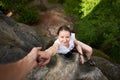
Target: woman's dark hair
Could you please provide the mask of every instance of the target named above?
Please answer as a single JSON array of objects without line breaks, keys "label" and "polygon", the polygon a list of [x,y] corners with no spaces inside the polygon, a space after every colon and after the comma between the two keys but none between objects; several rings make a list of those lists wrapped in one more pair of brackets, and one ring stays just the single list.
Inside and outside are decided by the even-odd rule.
[{"label": "woman's dark hair", "polygon": [[61,30],[62,32],[63,30],[67,31],[71,33],[71,32],[70,28],[65,25],[63,25],[58,29],[57,34],[58,36]]}]

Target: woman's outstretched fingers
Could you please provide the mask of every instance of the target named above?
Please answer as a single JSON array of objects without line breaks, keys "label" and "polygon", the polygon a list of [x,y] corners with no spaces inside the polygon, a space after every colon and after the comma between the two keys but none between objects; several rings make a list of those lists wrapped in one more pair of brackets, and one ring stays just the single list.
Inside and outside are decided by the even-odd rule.
[{"label": "woman's outstretched fingers", "polygon": [[84,63],[84,59],[83,55],[80,55],[80,60],[83,65]]},{"label": "woman's outstretched fingers", "polygon": [[40,51],[39,54],[37,61],[38,61],[38,65],[41,67],[42,67],[49,63],[51,56],[49,54],[44,51]]}]

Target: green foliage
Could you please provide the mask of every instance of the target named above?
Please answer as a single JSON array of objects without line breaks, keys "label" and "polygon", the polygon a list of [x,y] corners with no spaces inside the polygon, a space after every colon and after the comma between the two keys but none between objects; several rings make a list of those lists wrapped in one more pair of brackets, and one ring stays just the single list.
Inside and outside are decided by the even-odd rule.
[{"label": "green foliage", "polygon": [[79,20],[74,23],[76,24],[75,27],[78,39],[90,45],[95,48],[100,49],[103,51],[112,58],[116,60],[116,61],[120,63],[120,59],[119,61],[120,55],[120,40],[117,40],[117,37],[119,37],[120,31],[120,13],[119,15],[120,9],[120,1],[118,0],[85,0],[81,0],[77,2],[77,0],[76,0],[74,4],[73,0],[70,0],[70,2],[67,2],[64,4],[65,10],[67,13],[71,14]]},{"label": "green foliage", "polygon": [[[84,42],[88,42],[86,43],[89,44],[93,43],[95,43],[93,42],[97,40],[96,36],[98,35],[96,35],[94,26],[92,26],[91,22],[86,21],[88,20],[84,20],[80,22],[76,22],[76,27],[77,33],[76,31],[77,35],[76,33],[78,39]],[[89,23],[89,27],[88,25]]]},{"label": "green foliage", "polygon": [[20,9],[19,8],[26,5],[29,1],[30,0],[1,0],[1,2],[5,5],[3,7],[6,9],[14,11],[15,10],[16,12],[16,9]]},{"label": "green foliage", "polygon": [[68,15],[72,15],[77,18],[81,16],[80,14],[82,14],[81,9],[80,11],[81,7],[80,2],[83,0],[65,0],[65,1],[64,5],[63,3],[64,9]]},{"label": "green foliage", "polygon": [[95,49],[93,49],[93,55],[96,56],[102,57],[108,60],[112,61],[108,55],[107,55],[103,52],[99,50]]},{"label": "green foliage", "polygon": [[82,7],[79,11],[83,12],[82,17],[82,18],[89,14],[94,8],[95,7],[97,6],[97,3],[98,5],[101,0],[82,0],[81,5],[80,3],[81,7]]},{"label": "green foliage", "polygon": [[48,0],[48,2],[56,4],[54,3],[58,3],[62,4],[66,1],[64,0]]},{"label": "green foliage", "polygon": [[1,2],[3,1],[0,1],[0,6],[4,6],[5,5]]},{"label": "green foliage", "polygon": [[36,9],[32,7],[28,7],[28,4],[30,0],[3,0],[1,1],[3,4],[3,8],[13,12],[15,16],[16,15],[17,16],[17,20],[20,22],[28,24],[32,24],[37,22],[38,20],[37,10]]},{"label": "green foliage", "polygon": [[22,8],[22,13],[23,13],[25,14],[21,14],[17,19],[18,21],[26,24],[33,24],[38,22],[39,18],[37,15],[36,9],[34,8],[24,8],[23,10]]},{"label": "green foliage", "polygon": [[93,9],[100,1],[101,0],[74,0],[76,1],[71,0],[67,1],[69,0],[66,0],[64,4],[64,6],[66,13],[71,14],[75,14],[73,16],[80,19],[81,18],[82,18],[89,14]]},{"label": "green foliage", "polygon": [[108,34],[110,35],[105,35],[105,39],[106,38],[103,44],[102,43],[102,48],[104,52],[108,54],[109,56],[113,58],[116,63],[115,59],[116,60],[118,60],[116,61],[120,63],[120,58],[119,60],[120,56],[120,41],[117,41],[115,37],[114,38],[113,34]]}]

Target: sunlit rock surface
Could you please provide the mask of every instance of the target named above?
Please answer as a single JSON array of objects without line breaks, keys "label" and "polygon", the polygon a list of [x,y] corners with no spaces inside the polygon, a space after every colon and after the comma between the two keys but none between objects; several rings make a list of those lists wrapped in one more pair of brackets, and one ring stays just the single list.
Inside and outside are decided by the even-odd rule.
[{"label": "sunlit rock surface", "polygon": [[79,55],[78,53],[74,53],[74,55],[68,58],[64,57],[63,55],[61,56],[62,55],[57,55],[53,57],[51,61],[47,66],[48,67],[40,68],[42,69],[38,68],[34,71],[30,73],[32,74],[29,74],[34,77],[29,77],[28,75],[28,79],[32,80],[36,79],[34,80],[108,80],[106,76],[101,72],[101,70],[94,66],[90,66],[89,64],[85,63],[84,65],[80,64]]}]

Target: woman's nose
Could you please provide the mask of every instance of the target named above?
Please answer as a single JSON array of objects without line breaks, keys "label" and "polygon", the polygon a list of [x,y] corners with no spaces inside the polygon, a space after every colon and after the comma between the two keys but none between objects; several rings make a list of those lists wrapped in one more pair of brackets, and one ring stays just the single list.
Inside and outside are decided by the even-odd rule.
[{"label": "woman's nose", "polygon": [[68,39],[64,38],[64,42],[68,41],[66,40]]}]

